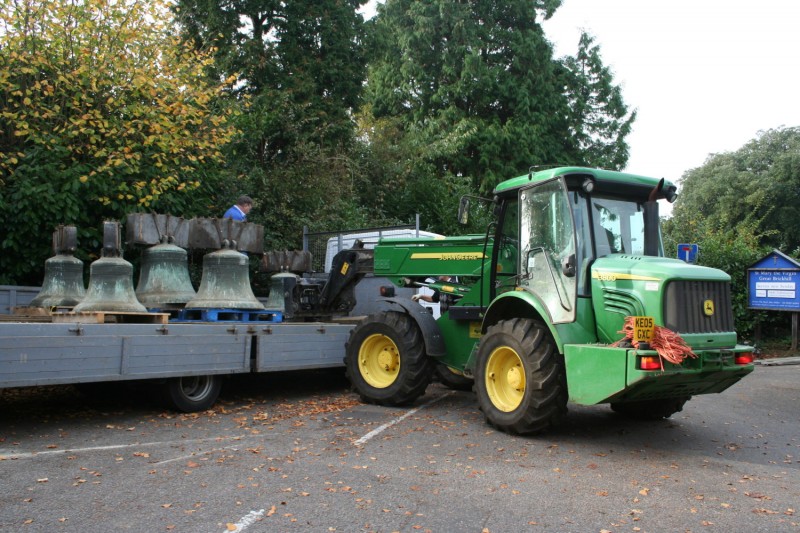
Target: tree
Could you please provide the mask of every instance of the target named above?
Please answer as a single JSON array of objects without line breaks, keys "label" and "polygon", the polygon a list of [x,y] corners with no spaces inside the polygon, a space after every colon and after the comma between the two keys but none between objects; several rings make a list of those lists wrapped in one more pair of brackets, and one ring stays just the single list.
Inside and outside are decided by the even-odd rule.
[{"label": "tree", "polygon": [[561,3],[557,0],[516,0],[511,2],[434,0],[419,3],[409,0],[388,0],[378,11],[373,30],[375,42],[369,75],[367,98],[376,118],[399,117],[406,134],[420,136],[420,147],[445,140],[457,133],[458,145],[450,143],[454,150],[431,161],[438,175],[470,176],[474,189],[486,193],[501,181],[524,172],[532,165],[583,164],[621,168],[629,157],[625,141],[636,113],[629,114],[609,69],[603,66],[599,49],[587,35],[582,39],[578,57],[554,61],[552,47],[538,22],[551,16]]},{"label": "tree", "polygon": [[736,330],[739,335],[745,337],[752,334],[757,323],[767,326],[775,326],[785,322],[785,314],[769,314],[748,309],[747,278],[747,269],[771,250],[762,243],[772,232],[764,233],[759,228],[763,225],[764,219],[770,217],[768,212],[761,213],[751,212],[738,224],[731,226],[721,219],[708,219],[699,223],[695,221],[686,226],[674,218],[666,220],[663,225],[665,249],[675,251],[679,242],[690,242],[699,244],[698,264],[722,270],[731,276],[731,291],[733,312]]},{"label": "tree", "polygon": [[567,128],[568,109],[559,87],[559,67],[552,59],[551,46],[537,20],[537,16],[549,17],[561,1],[553,0],[496,2],[492,1],[460,2],[445,0],[418,2],[410,0],[388,0],[378,11],[374,25],[375,43],[368,84],[368,98],[375,118],[398,116],[404,129],[420,137],[418,145],[440,142],[459,131],[459,149],[433,160],[437,173],[471,177],[475,189],[489,191],[500,181],[525,171],[531,164],[569,161],[575,159]]},{"label": "tree", "polygon": [[228,84],[210,81],[203,75],[213,59],[182,44],[172,36],[169,12],[162,1],[124,0],[24,0],[4,4],[0,11],[0,197],[5,204],[0,214],[0,283],[39,284],[54,227],[62,222],[78,225],[82,249],[98,250],[103,219],[121,219],[130,211],[148,209],[182,215],[209,201],[202,188],[213,189],[211,182],[219,179],[223,159],[221,149],[236,133],[230,122],[235,108],[222,105],[220,97]]},{"label": "tree", "polygon": [[353,177],[358,171],[361,145],[356,136],[353,115],[360,102],[366,66],[363,48],[364,20],[357,10],[366,0],[323,0],[315,2],[260,0],[178,0],[177,11],[185,37],[199,50],[214,50],[216,74],[221,77],[237,75],[236,91],[251,96],[250,110],[238,122],[244,134],[229,148],[233,168],[257,203],[250,219],[267,226],[270,247],[299,245],[303,225],[312,220],[316,229],[329,224],[342,224],[344,219],[360,220],[362,216],[354,200]]},{"label": "tree", "polygon": [[630,134],[632,125],[636,117],[636,111],[629,112],[622,96],[621,88],[613,83],[613,76],[609,68],[602,63],[599,46],[595,45],[594,38],[585,32],[581,34],[577,56],[564,58],[562,62],[566,71],[566,94],[569,101],[570,117],[570,130],[585,165],[618,170],[624,168],[629,156],[629,150],[625,139]]},{"label": "tree", "polygon": [[681,192],[675,205],[674,216],[676,227],[683,228],[697,227],[701,231],[710,223],[733,227],[748,219],[752,213],[764,214],[769,210],[769,216],[759,216],[760,245],[781,249],[786,253],[795,253],[800,246],[800,220],[797,216],[797,207],[800,203],[800,127],[781,128],[764,131],[737,151],[711,155],[702,166],[685,173],[681,182]]},{"label": "tree", "polygon": [[723,270],[732,276],[732,292],[737,331],[743,334],[750,334],[757,323],[770,328],[785,327],[788,315],[784,313],[767,313],[747,310],[746,269],[775,248],[795,257],[800,253],[800,222],[797,218],[797,206],[800,201],[800,128],[781,128],[763,131],[737,151],[710,155],[702,166],[685,172],[681,184],[681,191],[673,211],[673,217],[664,223],[665,247],[674,251],[677,242],[692,242],[700,244],[699,263]]}]

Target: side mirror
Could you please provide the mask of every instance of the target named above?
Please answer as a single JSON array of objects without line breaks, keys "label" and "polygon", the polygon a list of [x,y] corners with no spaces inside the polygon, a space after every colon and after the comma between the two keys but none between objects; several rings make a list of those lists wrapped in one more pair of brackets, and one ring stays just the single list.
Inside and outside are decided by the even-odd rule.
[{"label": "side mirror", "polygon": [[458,212],[458,223],[464,226],[468,224],[469,220],[469,216],[470,202],[469,198],[465,196],[460,199],[459,207]]}]

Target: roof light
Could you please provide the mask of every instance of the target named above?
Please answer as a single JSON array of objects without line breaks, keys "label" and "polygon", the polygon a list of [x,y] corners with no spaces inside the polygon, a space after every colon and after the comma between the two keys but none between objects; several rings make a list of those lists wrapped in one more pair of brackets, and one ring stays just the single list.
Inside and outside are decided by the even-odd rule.
[{"label": "roof light", "polygon": [[588,177],[583,181],[582,186],[582,188],[584,192],[588,194],[592,193],[595,187],[595,181]]}]

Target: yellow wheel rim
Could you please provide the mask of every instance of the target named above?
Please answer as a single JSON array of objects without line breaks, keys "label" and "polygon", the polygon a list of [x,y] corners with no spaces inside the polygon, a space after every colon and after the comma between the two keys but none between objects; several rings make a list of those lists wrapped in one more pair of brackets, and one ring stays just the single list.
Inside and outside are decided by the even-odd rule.
[{"label": "yellow wheel rim", "polygon": [[378,388],[386,388],[393,384],[397,378],[400,368],[400,355],[396,344],[387,336],[380,334],[373,334],[364,340],[359,350],[359,369],[362,377],[369,385]]},{"label": "yellow wheel rim", "polygon": [[488,396],[494,406],[502,412],[511,412],[520,406],[525,392],[526,380],[522,360],[516,351],[506,346],[495,349],[489,356],[486,366],[485,384]]}]

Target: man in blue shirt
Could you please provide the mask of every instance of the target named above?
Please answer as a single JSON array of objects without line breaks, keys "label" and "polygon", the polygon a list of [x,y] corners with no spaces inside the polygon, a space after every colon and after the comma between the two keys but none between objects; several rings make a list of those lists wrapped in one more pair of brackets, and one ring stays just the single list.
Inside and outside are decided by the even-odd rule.
[{"label": "man in blue shirt", "polygon": [[231,219],[244,222],[253,205],[253,199],[246,195],[243,195],[238,198],[237,203],[228,209],[223,216],[223,218],[231,218]]}]

